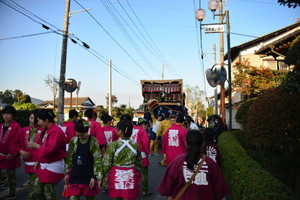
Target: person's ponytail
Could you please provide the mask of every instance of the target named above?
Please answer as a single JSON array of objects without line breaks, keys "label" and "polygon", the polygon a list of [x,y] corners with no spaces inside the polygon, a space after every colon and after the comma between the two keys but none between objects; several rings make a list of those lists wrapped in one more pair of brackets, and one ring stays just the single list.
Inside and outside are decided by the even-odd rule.
[{"label": "person's ponytail", "polygon": [[192,130],[188,132],[186,136],[187,150],[186,160],[188,169],[193,170],[195,165],[197,164],[199,157],[200,156],[203,143],[203,133],[197,130]]},{"label": "person's ponytail", "polygon": [[132,134],[133,126],[131,122],[131,121],[126,120],[122,120],[117,124],[117,128],[123,132],[125,138],[126,137],[130,137]]}]

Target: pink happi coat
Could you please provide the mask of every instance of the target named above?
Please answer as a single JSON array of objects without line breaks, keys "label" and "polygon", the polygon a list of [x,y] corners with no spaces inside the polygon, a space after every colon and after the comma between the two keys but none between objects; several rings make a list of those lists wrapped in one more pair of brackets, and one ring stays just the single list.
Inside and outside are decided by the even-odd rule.
[{"label": "pink happi coat", "polygon": [[89,120],[91,127],[90,125],[89,134],[93,136],[97,139],[97,140],[100,146],[106,144],[106,140],[103,129],[100,124],[100,123],[97,122],[92,119],[88,119],[88,122]]},{"label": "pink happi coat", "polygon": [[[27,148],[30,134],[30,126],[29,126],[21,129],[20,133],[16,139],[15,144],[17,151],[19,152],[22,150],[26,151],[30,153],[30,158],[23,158],[25,162],[25,171],[27,173],[36,173],[32,164],[26,164],[28,162],[32,163],[37,161],[38,157],[38,154],[39,150],[35,148]],[[39,144],[41,144],[42,136],[44,130],[40,127],[39,127],[34,137],[33,141]]]},{"label": "pink happi coat", "polygon": [[119,139],[119,136],[117,135],[116,128],[115,128],[111,126],[104,126],[102,127],[103,129],[106,140],[106,144],[108,145],[110,143]]},{"label": "pink happi coat", "polygon": [[65,127],[65,133],[67,137],[66,143],[69,144],[69,143],[71,139],[72,138],[76,135],[75,130],[75,123],[72,121],[65,121],[62,125],[62,127]]},{"label": "pink happi coat", "polygon": [[[0,169],[16,169],[21,166],[20,165],[20,158],[17,150],[14,145],[15,141],[15,140],[21,129],[19,124],[15,121],[13,121],[9,126],[6,132],[4,133],[3,134],[3,129],[4,123],[0,124]],[[14,157],[10,160],[8,160],[6,156],[6,155],[10,154]]]},{"label": "pink happi coat", "polygon": [[150,153],[150,141],[148,135],[148,133],[140,126],[138,126],[134,125],[133,128],[134,126],[130,140],[137,142],[141,151],[142,157],[143,168],[144,167],[149,166],[149,161],[148,156]]},{"label": "pink happi coat", "polygon": [[[42,139],[42,144],[39,149],[38,156],[38,161],[41,163],[51,163],[62,160],[66,157],[66,137],[64,133],[61,129],[61,128],[54,124],[51,125],[51,126],[45,134]],[[59,183],[64,176],[64,173],[56,173],[51,171],[46,168],[47,169],[42,169],[40,164],[37,170],[37,177],[39,178],[41,183]]]},{"label": "pink happi coat", "polygon": [[185,140],[187,130],[183,128],[180,124],[173,124],[166,132],[163,138],[162,145],[162,153],[166,154],[166,164],[167,166],[179,155],[185,152],[186,151]]}]

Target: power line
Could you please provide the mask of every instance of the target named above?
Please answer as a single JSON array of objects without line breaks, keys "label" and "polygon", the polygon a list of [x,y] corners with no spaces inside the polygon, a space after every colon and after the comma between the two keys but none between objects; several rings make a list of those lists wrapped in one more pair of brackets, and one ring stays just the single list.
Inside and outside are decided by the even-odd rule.
[{"label": "power line", "polygon": [[[138,46],[124,26],[121,21],[125,22],[126,24],[135,35],[136,37],[142,41],[138,35],[136,33],[121,15],[115,7],[108,1],[107,5],[103,0],[101,0],[102,3],[105,7],[109,13],[115,21],[117,25],[128,41],[136,52],[138,54],[139,54],[143,61],[153,70],[154,66],[153,66],[142,52],[142,51]],[[119,19],[115,13],[116,12],[122,19],[123,20],[119,20]],[[126,11],[125,9],[124,12],[126,12],[129,18],[131,18],[130,17]],[[114,9],[115,11],[115,12],[113,11]],[[156,70],[155,72],[157,72]]]},{"label": "power line", "polygon": [[9,4],[9,3],[2,0],[1,1],[1,2],[14,10],[27,17],[33,21],[41,25],[42,25],[42,27],[48,30],[50,29],[51,31],[56,33],[57,34],[62,34],[58,32],[58,31],[62,32],[59,30],[54,30],[40,22],[34,19],[30,16],[27,14],[26,14],[22,11],[21,11],[13,5]]},{"label": "power line", "polygon": [[[105,29],[93,15],[88,11],[86,11],[95,22],[104,30],[106,34],[108,34],[113,41],[125,52],[138,67],[151,79],[152,79],[148,73],[136,62],[133,58],[120,44],[121,43],[118,43],[114,37]],[[85,9],[77,0],[73,0],[83,9]]]},{"label": "power line", "polygon": [[125,1],[128,3],[128,4],[131,10],[135,16],[142,28],[150,40],[153,44],[153,46],[156,48],[154,49],[152,46],[144,36],[142,33],[142,35],[147,42],[153,50],[157,50],[157,54],[160,58],[161,59],[163,64],[166,63],[173,69],[178,76],[180,75],[177,72],[164,56],[159,49],[147,31],[141,22],[139,18],[133,9],[131,5],[128,1],[128,0]]},{"label": "power line", "polygon": [[[202,68],[203,82],[204,85],[202,86],[204,87],[205,95],[207,98],[206,84],[204,68],[203,54],[202,35],[201,27],[201,23],[200,21],[200,25],[199,29],[197,24],[198,24],[196,19],[193,20],[195,20],[196,34],[197,41],[198,55],[199,63],[200,63]],[[193,0],[194,9],[196,12],[196,4],[195,0]],[[199,8],[201,8],[201,0],[199,0]],[[199,37],[198,38],[198,32],[199,30]],[[201,56],[200,58],[200,54],[201,52]],[[200,37],[200,40],[199,42],[199,38]]]},{"label": "power line", "polygon": [[238,33],[230,32],[232,34],[242,36],[256,38],[258,38],[258,36],[253,36],[251,35]]},{"label": "power line", "polygon": [[[22,11],[21,11],[13,5],[11,5],[8,3],[1,0],[1,2],[18,12],[27,17],[33,21],[37,23],[42,25],[45,28],[49,30],[50,29],[51,31],[43,33],[32,34],[28,35],[12,37],[13,38],[5,38],[0,40],[9,39],[13,39],[22,37],[26,37],[43,34],[49,33],[53,32],[57,34],[62,35],[60,32],[53,30],[47,26],[34,19],[26,14]],[[106,64],[108,63],[107,59],[106,59],[97,52],[89,47],[89,45],[88,45],[73,34],[72,36],[68,35],[68,38],[72,40],[73,43],[76,43],[83,48],[93,55]],[[130,81],[134,83],[135,85],[139,86],[139,82],[134,79],[121,70],[117,67],[115,66],[114,70],[126,78]],[[48,24],[51,24],[41,18],[38,17],[34,14],[28,10],[24,8],[21,9],[25,10],[30,13],[44,22]],[[81,42],[82,44],[76,42],[76,41],[77,40]],[[55,27],[54,25],[51,26]],[[73,38],[77,39],[75,40]]]},{"label": "power line", "polygon": [[24,35],[20,36],[16,36],[8,38],[0,38],[0,40],[6,40],[15,39],[27,37],[35,36],[45,34],[53,33],[53,31],[46,31],[48,32],[44,32],[33,34]]},{"label": "power line", "polygon": [[29,13],[30,14],[44,22],[58,30],[62,32],[59,28],[52,24],[44,20],[38,16],[27,9],[23,7],[14,1],[13,0],[9,0],[18,6],[22,9]]}]

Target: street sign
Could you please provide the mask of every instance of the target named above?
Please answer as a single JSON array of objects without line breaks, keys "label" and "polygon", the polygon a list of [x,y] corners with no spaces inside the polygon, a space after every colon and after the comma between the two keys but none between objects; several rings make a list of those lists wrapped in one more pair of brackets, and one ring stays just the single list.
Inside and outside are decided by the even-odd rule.
[{"label": "street sign", "polygon": [[206,33],[219,33],[224,32],[224,25],[220,24],[215,24],[211,25],[204,25],[205,34]]}]

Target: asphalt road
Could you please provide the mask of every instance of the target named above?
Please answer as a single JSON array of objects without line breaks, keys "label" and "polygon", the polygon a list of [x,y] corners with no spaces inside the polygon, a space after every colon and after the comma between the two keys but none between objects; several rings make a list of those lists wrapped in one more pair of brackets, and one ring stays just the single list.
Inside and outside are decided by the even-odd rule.
[{"label": "asphalt road", "polygon": [[[154,193],[150,196],[144,196],[140,195],[138,199],[145,200],[166,200],[166,198],[159,195],[156,188],[157,188],[165,171],[165,167],[158,165],[158,163],[162,158],[162,157],[161,153],[159,157],[155,156],[149,157],[150,162],[149,171],[149,186],[150,190]],[[23,187],[23,184],[27,179],[26,175],[24,171],[24,164],[22,161],[22,165],[19,169],[18,167],[16,174],[17,178],[17,187],[16,194],[17,200],[25,200],[28,192],[26,187]],[[64,184],[62,180],[57,186],[56,188],[57,200],[66,200],[69,198],[65,198],[61,196],[63,190]],[[0,200],[4,199],[8,192],[8,188],[6,187],[1,187],[0,190]],[[108,194],[103,194],[100,190],[100,192],[96,197],[96,199],[103,200],[109,200],[113,198],[109,198]],[[86,199],[83,197],[81,197],[81,199]]]}]

